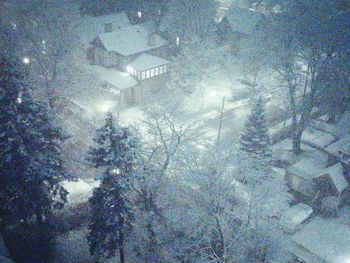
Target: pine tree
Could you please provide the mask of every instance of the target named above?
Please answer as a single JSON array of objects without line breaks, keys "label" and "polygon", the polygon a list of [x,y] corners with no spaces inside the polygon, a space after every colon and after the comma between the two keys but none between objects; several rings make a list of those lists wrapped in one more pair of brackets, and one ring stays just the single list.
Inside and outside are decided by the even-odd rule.
[{"label": "pine tree", "polygon": [[244,153],[256,160],[258,159],[264,162],[265,164],[269,162],[271,157],[271,152],[269,148],[270,141],[269,139],[267,123],[264,113],[264,102],[262,98],[258,97],[254,102],[251,111],[245,124],[243,132],[240,135],[240,150]]},{"label": "pine tree", "polygon": [[117,250],[119,250],[120,262],[124,263],[124,252],[125,238],[130,230],[133,213],[130,198],[132,175],[135,169],[138,144],[138,140],[129,129],[121,126],[114,120],[113,116],[109,113],[103,126],[97,132],[97,136],[93,139],[97,146],[92,148],[89,152],[88,160],[92,162],[96,168],[102,168],[103,172],[100,186],[94,190],[93,196],[90,200],[92,207],[92,222],[89,227],[90,233],[88,239],[90,246],[90,251],[92,255],[114,257]]},{"label": "pine tree", "polygon": [[33,100],[30,87],[25,82],[18,70],[19,65],[15,60],[1,54],[0,59],[0,172],[0,213],[6,225],[10,223],[16,224],[20,222],[26,223],[34,216],[38,223],[42,223],[44,219],[48,217],[52,208],[61,208],[66,200],[66,190],[58,183],[63,180],[72,178],[64,170],[60,156],[60,144],[64,138],[61,130],[53,124],[52,117],[47,113],[48,109],[44,105]]}]

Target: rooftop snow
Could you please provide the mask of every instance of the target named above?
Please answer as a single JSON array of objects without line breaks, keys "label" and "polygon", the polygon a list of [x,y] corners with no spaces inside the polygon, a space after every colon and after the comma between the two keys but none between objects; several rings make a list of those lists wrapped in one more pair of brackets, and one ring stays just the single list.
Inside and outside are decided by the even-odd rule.
[{"label": "rooftop snow", "polygon": [[91,66],[91,67],[95,73],[99,76],[100,80],[108,83],[121,90],[127,89],[135,86],[139,83],[132,77],[127,73],[121,72],[114,69],[109,69],[99,66]]},{"label": "rooftop snow", "polygon": [[263,16],[260,12],[257,12],[246,9],[237,8],[231,7],[226,13],[226,17],[233,31],[246,34],[251,34],[260,21],[262,20]]},{"label": "rooftop snow", "polygon": [[153,68],[168,64],[170,62],[169,61],[160,57],[154,56],[147,54],[142,54],[128,65],[130,67],[137,70],[142,71]]},{"label": "rooftop snow", "polygon": [[290,233],[295,231],[296,230],[312,215],[313,211],[313,210],[310,206],[301,203],[293,206],[284,213],[281,217],[281,222],[285,230]]},{"label": "rooftop snow", "polygon": [[311,146],[316,147],[322,149],[326,147],[332,143],[336,140],[335,136],[332,135],[326,132],[310,128],[305,131],[302,136],[302,142]]},{"label": "rooftop snow", "polygon": [[301,177],[302,178],[308,180],[313,178],[318,175],[320,171],[326,168],[326,159],[322,158],[318,158],[317,157],[313,158],[304,158],[299,161],[288,168],[288,173],[294,174]]},{"label": "rooftop snow", "polygon": [[149,45],[148,43],[149,31],[143,27],[139,25],[133,25],[127,27],[119,28],[112,32],[99,34],[99,37],[102,43],[108,52],[113,51],[124,56],[128,56],[136,54],[157,48],[161,47],[167,44],[166,40],[159,36],[155,34],[155,45]]},{"label": "rooftop snow", "polygon": [[89,43],[100,34],[105,32],[105,24],[112,23],[112,30],[115,31],[119,27],[126,27],[131,25],[129,20],[125,12],[120,12],[122,13],[101,16],[95,17],[87,16],[83,16],[78,24],[78,35],[80,39],[83,44],[87,44]]},{"label": "rooftop snow", "polygon": [[[292,239],[297,246],[291,246],[291,252],[306,262],[311,263],[321,262],[338,263],[350,263],[350,228],[347,226],[339,223],[335,220],[317,217],[305,226],[292,237]],[[310,256],[320,259],[317,261],[310,261]]]},{"label": "rooftop snow", "polygon": [[321,172],[319,174],[317,177],[322,176],[328,174],[337,189],[339,193],[341,193],[348,187],[348,183],[345,177],[344,176],[344,170],[342,165],[340,164],[342,163],[338,163],[325,169]]},{"label": "rooftop snow", "polygon": [[345,137],[330,145],[326,148],[325,147],[325,151],[332,154],[336,156],[339,156],[339,150],[346,151],[350,152],[350,136],[346,137]]}]

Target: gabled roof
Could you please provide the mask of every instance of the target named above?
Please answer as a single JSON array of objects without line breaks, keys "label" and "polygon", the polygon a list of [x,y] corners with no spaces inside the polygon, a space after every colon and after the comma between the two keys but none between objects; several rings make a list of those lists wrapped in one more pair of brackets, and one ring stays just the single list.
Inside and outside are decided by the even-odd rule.
[{"label": "gabled roof", "polygon": [[226,18],[231,28],[234,32],[237,32],[245,34],[251,34],[256,27],[263,18],[263,15],[259,12],[254,11],[246,9],[231,7],[226,13]]},{"label": "gabled roof", "polygon": [[169,63],[169,61],[160,57],[155,56],[147,54],[144,53],[137,58],[128,65],[130,67],[137,70],[142,71],[165,65]]},{"label": "gabled roof", "polygon": [[139,25],[133,25],[131,26],[125,27],[117,29],[115,31],[107,33],[103,33],[99,35],[99,40],[100,38],[102,44],[108,52],[112,51],[124,56],[128,56],[136,54],[157,48],[161,47],[167,44],[167,41],[158,35],[155,35],[155,45],[148,45],[149,31],[143,27]]},{"label": "gabled roof", "polygon": [[113,31],[121,27],[126,27],[131,25],[129,20],[125,12],[120,13],[101,16],[96,17],[88,16],[83,16],[80,20],[78,24],[77,30],[78,32],[78,36],[84,45],[89,43],[100,34],[105,32],[105,24],[112,23],[112,29]]},{"label": "gabled roof", "polygon": [[334,219],[325,219],[317,217],[309,223],[294,235],[292,236],[293,244],[289,248],[291,252],[302,260],[308,263],[317,263],[321,262],[336,263],[350,263],[350,230],[349,226],[340,223]]},{"label": "gabled roof", "polygon": [[120,90],[122,90],[130,88],[135,86],[139,83],[132,77],[127,73],[121,72],[114,69],[109,69],[99,66],[91,66],[91,67],[95,73],[99,76],[100,80],[108,83]]},{"label": "gabled roof", "polygon": [[325,148],[325,151],[336,156],[339,156],[339,150],[347,152],[350,152],[350,135],[339,140]]},{"label": "gabled roof", "polygon": [[342,193],[348,186],[349,185],[345,177],[344,176],[344,170],[342,165],[340,164],[342,163],[338,163],[325,169],[319,173],[316,177],[321,177],[325,175],[329,175],[334,185],[339,193]]}]

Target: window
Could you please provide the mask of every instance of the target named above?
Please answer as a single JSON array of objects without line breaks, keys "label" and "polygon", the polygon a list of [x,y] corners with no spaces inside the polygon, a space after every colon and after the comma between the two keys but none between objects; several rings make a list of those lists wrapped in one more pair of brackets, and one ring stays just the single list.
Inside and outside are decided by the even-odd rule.
[{"label": "window", "polygon": [[159,70],[159,74],[163,74],[163,67],[160,67]]},{"label": "window", "polygon": [[150,78],[150,70],[147,70],[146,73],[146,78]]},{"label": "window", "polygon": [[179,46],[180,44],[180,38],[178,37],[176,37],[176,46]]},{"label": "window", "polygon": [[154,69],[151,69],[151,77],[154,77]]},{"label": "window", "polygon": [[155,76],[158,76],[159,74],[159,68],[155,68]]},{"label": "window", "polygon": [[167,65],[164,65],[164,73],[168,72],[167,71]]},{"label": "window", "polygon": [[140,19],[142,19],[142,12],[140,11],[137,12],[137,17]]},{"label": "window", "polygon": [[142,72],[142,79],[143,81],[146,77],[146,76],[145,72]]},{"label": "window", "polygon": [[140,79],[141,79],[141,73],[139,72],[137,72],[137,78]]}]

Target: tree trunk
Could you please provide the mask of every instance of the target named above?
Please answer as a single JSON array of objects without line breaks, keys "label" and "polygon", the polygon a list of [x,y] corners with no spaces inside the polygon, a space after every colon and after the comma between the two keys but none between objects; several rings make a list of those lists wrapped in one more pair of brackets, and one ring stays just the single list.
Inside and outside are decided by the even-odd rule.
[{"label": "tree trunk", "polygon": [[124,247],[124,239],[122,231],[119,231],[119,238],[120,236],[119,245],[119,251],[120,259],[120,263],[125,263]]}]

